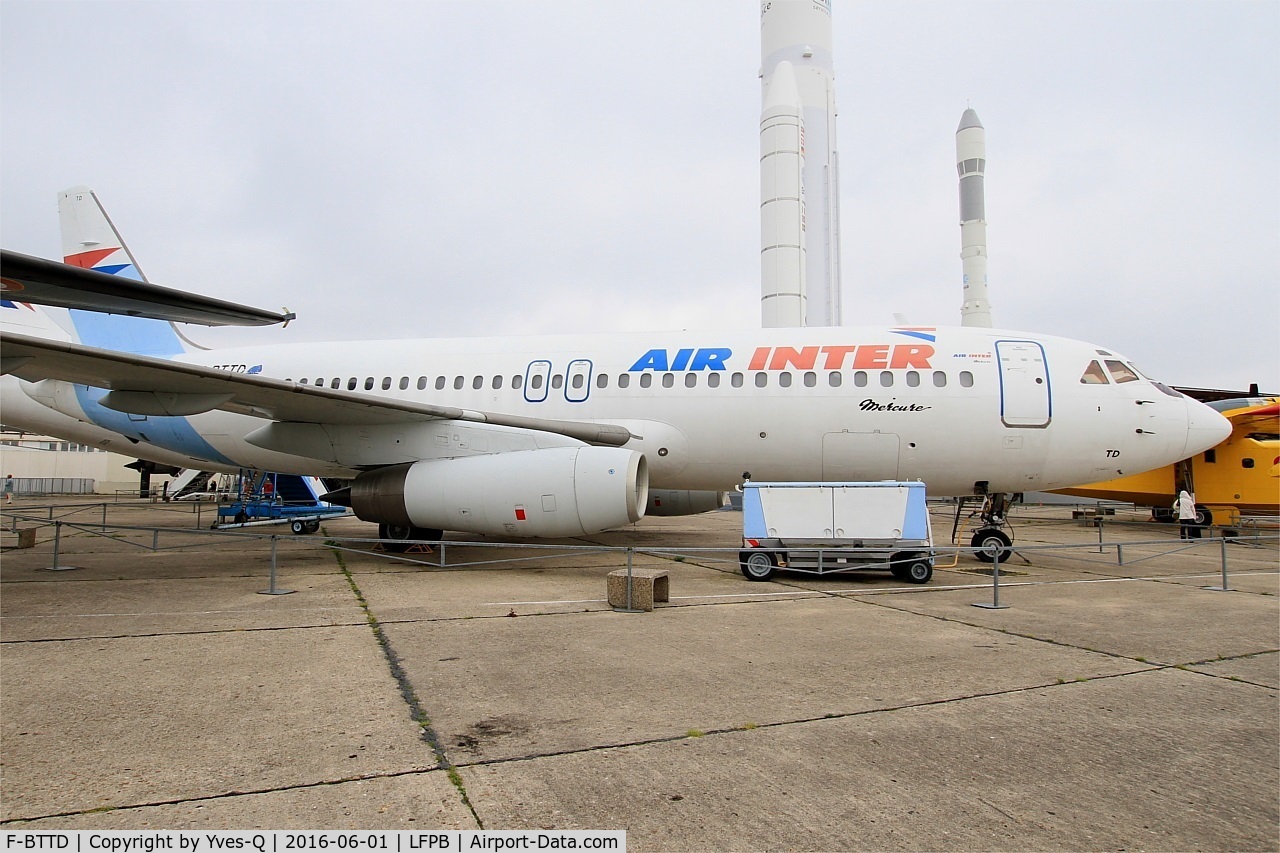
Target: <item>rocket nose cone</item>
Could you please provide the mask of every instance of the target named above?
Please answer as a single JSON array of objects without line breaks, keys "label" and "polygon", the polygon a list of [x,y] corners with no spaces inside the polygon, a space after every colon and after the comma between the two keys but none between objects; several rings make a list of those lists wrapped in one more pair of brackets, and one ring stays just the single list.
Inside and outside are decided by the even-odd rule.
[{"label": "rocket nose cone", "polygon": [[960,123],[957,129],[957,133],[969,128],[984,128],[975,111],[971,108],[967,108],[962,115]]}]

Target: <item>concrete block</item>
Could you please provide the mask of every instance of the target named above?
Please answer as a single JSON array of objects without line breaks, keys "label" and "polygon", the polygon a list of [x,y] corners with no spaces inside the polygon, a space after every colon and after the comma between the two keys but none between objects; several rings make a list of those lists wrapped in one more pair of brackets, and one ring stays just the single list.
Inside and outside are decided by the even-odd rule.
[{"label": "concrete block", "polygon": [[[656,602],[669,602],[669,574],[666,570],[640,569],[633,568],[630,573],[632,585],[631,608],[636,610],[653,611]],[[607,577],[607,596],[609,605],[614,608],[627,608],[628,569],[611,571]]]}]

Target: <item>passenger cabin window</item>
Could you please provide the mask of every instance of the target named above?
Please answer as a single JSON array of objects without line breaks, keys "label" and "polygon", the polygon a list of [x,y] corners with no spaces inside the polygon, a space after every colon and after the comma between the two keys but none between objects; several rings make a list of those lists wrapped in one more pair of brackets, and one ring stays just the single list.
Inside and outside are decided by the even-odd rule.
[{"label": "passenger cabin window", "polygon": [[933,371],[933,383],[935,387],[946,387],[947,383],[947,377],[945,371]]},{"label": "passenger cabin window", "polygon": [[557,374],[551,378],[551,388],[558,390],[563,388],[564,378],[561,374]]},{"label": "passenger cabin window", "polygon": [[621,389],[625,389],[629,387],[631,378],[629,373],[621,373],[618,378],[618,387]]},{"label": "passenger cabin window", "polygon": [[662,379],[662,386],[665,388],[672,388],[674,385],[674,375],[669,372],[663,374]]},{"label": "passenger cabin window", "polygon": [[399,390],[407,390],[409,386],[410,380],[408,376],[402,376],[399,381]]},{"label": "passenger cabin window", "polygon": [[492,388],[495,390],[500,390],[503,385],[504,377],[501,375],[495,375],[492,380]]},{"label": "passenger cabin window", "polygon": [[375,383],[374,377],[366,377],[364,383],[364,390],[373,390]]},{"label": "passenger cabin window", "polygon": [[348,390],[356,390],[358,381],[356,378],[352,377],[353,378],[349,378],[347,385]]},{"label": "passenger cabin window", "polygon": [[710,372],[707,377],[707,386],[711,388],[718,388],[721,382],[721,374],[718,372]]},{"label": "passenger cabin window", "polygon": [[514,375],[511,380],[511,389],[519,391],[523,385],[523,375]]},{"label": "passenger cabin window", "polygon": [[815,387],[817,383],[817,377],[815,372],[809,371],[803,375],[803,384],[807,387]]},{"label": "passenger cabin window", "polygon": [[1093,360],[1086,368],[1080,379],[1081,384],[1108,384],[1108,380],[1105,372],[1100,364],[1097,360]]},{"label": "passenger cabin window", "polygon": [[651,387],[653,380],[653,375],[650,373],[642,373],[639,380],[639,384],[641,388],[647,388]]},{"label": "passenger cabin window", "polygon": [[833,371],[829,373],[829,385],[832,387],[840,387],[842,383],[842,374],[837,371]]},{"label": "passenger cabin window", "polygon": [[1116,383],[1125,383],[1134,381],[1138,381],[1139,377],[1127,366],[1121,362],[1116,360],[1106,360],[1106,365]]},{"label": "passenger cabin window", "polygon": [[778,380],[780,387],[790,387],[792,383],[792,373],[784,371],[778,375]]},{"label": "passenger cabin window", "polygon": [[473,377],[472,384],[473,389],[478,390],[482,389],[484,384],[484,376],[477,375]]},{"label": "passenger cabin window", "polygon": [[603,389],[608,387],[608,375],[603,373],[597,375],[597,388]]},{"label": "passenger cabin window", "polygon": [[339,378],[335,378],[331,380],[330,387],[333,389],[339,389],[341,384],[341,380]]},{"label": "passenger cabin window", "polygon": [[735,388],[739,388],[743,386],[744,382],[744,377],[742,373],[734,372],[731,377],[731,386]]},{"label": "passenger cabin window", "polygon": [[890,371],[880,371],[880,385],[883,387],[891,387],[894,383],[894,374]]},{"label": "passenger cabin window", "polygon": [[684,383],[686,388],[692,388],[696,387],[697,381],[697,374],[692,372],[685,373],[685,379]]},{"label": "passenger cabin window", "polygon": [[314,381],[314,385],[318,387],[323,387],[325,384],[325,380],[322,378],[318,378]]},{"label": "passenger cabin window", "polygon": [[972,372],[966,371],[961,371],[959,375],[959,382],[962,387],[972,387],[974,383]]},{"label": "passenger cabin window", "polygon": [[755,385],[759,388],[763,388],[767,386],[768,375],[762,371],[755,374]]},{"label": "passenger cabin window", "polygon": [[456,390],[460,390],[464,387],[465,383],[465,377],[459,375],[455,377],[453,384],[453,388]]},{"label": "passenger cabin window", "polygon": [[916,371],[908,371],[905,376],[906,384],[910,387],[918,387],[920,384],[920,374]]},{"label": "passenger cabin window", "polygon": [[438,376],[436,380],[435,385],[436,390],[444,390],[446,383],[446,377],[442,376]]},{"label": "passenger cabin window", "polygon": [[854,374],[854,385],[857,387],[866,387],[868,384],[868,374],[864,371],[856,371]]},{"label": "passenger cabin window", "polygon": [[530,379],[530,388],[535,391],[538,391],[542,389],[544,381],[544,377],[540,374],[534,374]]},{"label": "passenger cabin window", "polygon": [[428,382],[428,378],[425,376],[419,376],[417,382],[417,390],[426,390]]},{"label": "passenger cabin window", "polygon": [[390,390],[392,383],[392,377],[383,377],[381,385],[382,390]]},{"label": "passenger cabin window", "polygon": [[575,374],[571,377],[571,388],[578,390],[583,388],[585,382],[585,378],[581,373]]}]

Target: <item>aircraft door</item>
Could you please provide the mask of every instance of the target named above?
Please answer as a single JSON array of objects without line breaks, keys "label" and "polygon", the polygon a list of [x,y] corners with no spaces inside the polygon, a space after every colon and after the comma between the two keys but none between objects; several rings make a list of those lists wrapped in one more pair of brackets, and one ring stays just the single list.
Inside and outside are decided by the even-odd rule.
[{"label": "aircraft door", "polygon": [[565,397],[568,402],[577,403],[586,401],[590,392],[590,384],[592,376],[592,362],[584,359],[576,359],[570,363],[566,374]]},{"label": "aircraft door", "polygon": [[995,345],[999,365],[1001,418],[1004,425],[1009,427],[1040,428],[1048,425],[1052,416],[1050,384],[1045,353],[1041,344],[1033,341],[997,341]]},{"label": "aircraft door", "polygon": [[537,360],[529,363],[526,372],[524,386],[524,398],[527,402],[534,403],[546,401],[549,391],[549,380],[552,366],[550,361],[542,360]]}]

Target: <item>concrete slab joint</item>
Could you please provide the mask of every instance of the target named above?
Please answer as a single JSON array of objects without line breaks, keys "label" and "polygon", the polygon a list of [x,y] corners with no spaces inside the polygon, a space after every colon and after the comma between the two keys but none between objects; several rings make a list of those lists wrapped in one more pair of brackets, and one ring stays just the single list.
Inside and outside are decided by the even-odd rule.
[{"label": "concrete slab joint", "polygon": [[607,575],[607,596],[609,607],[628,609],[628,579],[631,585],[630,610],[653,611],[656,602],[669,603],[669,572],[665,570],[645,569],[615,570]]}]

